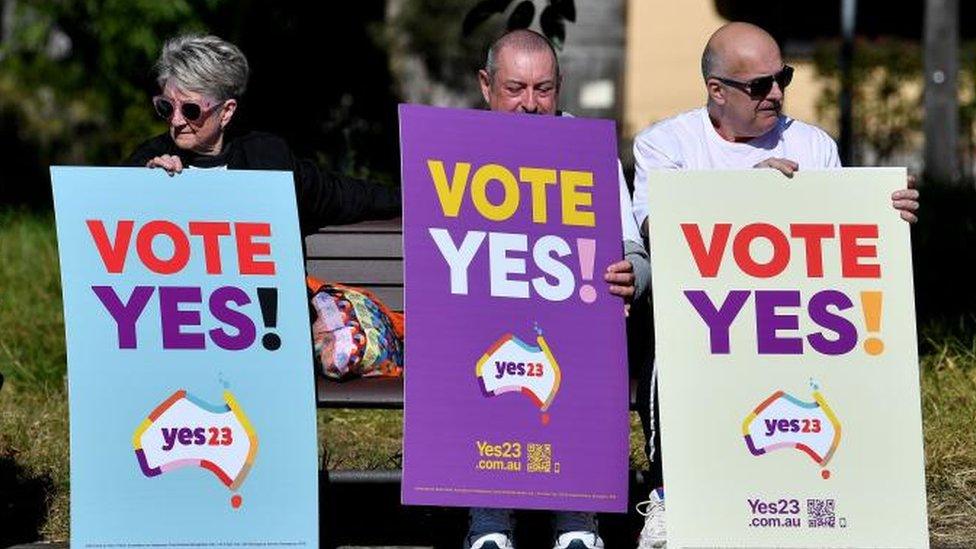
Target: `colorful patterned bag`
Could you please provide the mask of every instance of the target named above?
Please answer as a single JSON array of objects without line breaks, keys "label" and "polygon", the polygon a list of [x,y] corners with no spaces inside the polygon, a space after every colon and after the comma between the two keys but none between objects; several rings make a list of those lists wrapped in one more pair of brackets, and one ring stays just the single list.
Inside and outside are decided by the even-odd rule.
[{"label": "colorful patterned bag", "polygon": [[308,276],[307,283],[312,293],[311,302],[316,314],[313,326],[313,339],[315,364],[327,378],[341,379],[357,375],[368,377],[386,376],[393,377],[402,375],[404,322],[403,314],[391,311],[368,290],[332,283],[324,283]]}]

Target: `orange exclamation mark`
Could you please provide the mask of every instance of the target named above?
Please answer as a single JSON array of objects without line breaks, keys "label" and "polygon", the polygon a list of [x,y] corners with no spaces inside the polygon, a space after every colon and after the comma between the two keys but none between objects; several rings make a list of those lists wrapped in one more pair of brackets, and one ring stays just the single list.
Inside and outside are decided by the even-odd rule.
[{"label": "orange exclamation mark", "polygon": [[[861,294],[862,307],[864,314],[866,330],[871,334],[876,334],[880,332],[881,324],[882,302],[883,293],[879,291],[863,291]],[[869,337],[864,342],[863,346],[865,351],[870,355],[880,355],[884,350],[884,343],[879,337]]]}]

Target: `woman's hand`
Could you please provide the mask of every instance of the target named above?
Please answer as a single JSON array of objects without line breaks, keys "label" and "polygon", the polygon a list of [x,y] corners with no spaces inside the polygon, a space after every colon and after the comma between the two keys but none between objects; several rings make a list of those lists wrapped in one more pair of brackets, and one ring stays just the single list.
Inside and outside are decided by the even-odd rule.
[{"label": "woman's hand", "polygon": [[183,168],[182,162],[179,156],[171,155],[162,155],[152,158],[147,162],[146,167],[151,168],[162,168],[171,176],[182,172]]}]

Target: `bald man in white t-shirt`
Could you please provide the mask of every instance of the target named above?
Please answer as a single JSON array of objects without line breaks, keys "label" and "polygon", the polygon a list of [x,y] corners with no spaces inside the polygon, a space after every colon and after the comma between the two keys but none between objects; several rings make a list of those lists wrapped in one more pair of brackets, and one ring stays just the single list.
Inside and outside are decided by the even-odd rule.
[{"label": "bald man in white t-shirt", "polygon": [[[663,120],[644,130],[635,138],[634,149],[636,168],[633,202],[635,216],[643,234],[647,236],[647,173],[656,169],[716,169],[775,168],[790,178],[797,169],[841,168],[836,145],[832,138],[818,127],[796,120],[782,113],[784,93],[792,78],[793,68],[783,63],[779,48],[772,36],[759,27],[745,23],[729,23],[714,33],[707,44],[702,57],[702,71],[708,97],[706,106]],[[892,203],[906,221],[917,222],[918,192],[908,187],[892,194]]]},{"label": "bald man in white t-shirt", "polygon": [[[706,106],[661,121],[641,132],[635,139],[634,148],[636,167],[633,201],[634,215],[644,237],[648,235],[647,178],[650,171],[662,169],[723,169],[770,168],[780,170],[787,178],[800,169],[840,168],[841,164],[834,140],[818,127],[790,118],[782,113],[785,89],[793,77],[793,68],[783,63],[779,47],[771,35],[757,26],[745,23],[729,23],[716,31],[708,41],[702,56],[702,71],[708,97]],[[659,486],[651,492],[645,513],[647,519],[639,540],[639,549],[665,547],[664,488]],[[892,193],[892,205],[906,221],[917,222],[918,191],[907,188]],[[659,449],[653,448],[650,481],[654,487],[662,484]],[[652,411],[650,424],[645,430],[647,438],[658,442],[657,413]],[[651,410],[655,409],[657,397],[652,397]],[[907,187],[912,187],[914,180],[910,176]]]}]

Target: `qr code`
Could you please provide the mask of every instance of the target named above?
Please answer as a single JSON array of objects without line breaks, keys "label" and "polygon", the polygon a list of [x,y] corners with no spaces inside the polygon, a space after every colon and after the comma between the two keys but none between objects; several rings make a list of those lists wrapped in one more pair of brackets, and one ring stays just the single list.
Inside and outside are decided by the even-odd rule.
[{"label": "qr code", "polygon": [[835,508],[835,499],[807,499],[808,521],[808,526],[812,528],[834,528],[836,525]]},{"label": "qr code", "polygon": [[551,444],[541,444],[529,443],[527,446],[528,461],[527,466],[527,473],[552,473],[552,449]]}]

